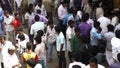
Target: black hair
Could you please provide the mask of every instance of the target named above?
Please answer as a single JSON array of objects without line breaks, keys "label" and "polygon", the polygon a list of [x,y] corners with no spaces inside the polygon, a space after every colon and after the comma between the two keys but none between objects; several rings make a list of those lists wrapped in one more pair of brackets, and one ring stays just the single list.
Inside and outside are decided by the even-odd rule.
[{"label": "black hair", "polygon": [[33,9],[33,4],[30,3],[27,8],[27,11],[30,15],[31,13],[31,9]]},{"label": "black hair", "polygon": [[55,30],[56,32],[60,32],[61,30],[59,26],[55,26]]},{"label": "black hair", "polygon": [[117,56],[118,61],[120,62],[120,53],[118,53]]},{"label": "black hair", "polygon": [[36,13],[41,14],[41,10],[38,9]]},{"label": "black hair", "polygon": [[39,21],[39,16],[37,14],[34,19],[36,20],[34,21]]},{"label": "black hair", "polygon": [[14,16],[17,16],[19,14],[16,12],[15,11]]},{"label": "black hair", "polygon": [[44,32],[42,30],[38,30],[40,31],[37,31],[37,35],[42,36],[44,35]]},{"label": "black hair", "polygon": [[48,20],[48,25],[49,25],[53,24],[53,20]]},{"label": "black hair", "polygon": [[85,22],[89,19],[89,14],[87,13],[83,13],[82,16],[82,21]]},{"label": "black hair", "polygon": [[80,30],[77,26],[74,30],[76,32],[80,32]]},{"label": "black hair", "polygon": [[32,49],[32,45],[34,45],[30,42],[26,42],[28,43],[26,45],[28,50]]},{"label": "black hair", "polygon": [[69,20],[68,23],[68,25],[70,25],[74,23],[74,21],[73,20]]},{"label": "black hair", "polygon": [[95,63],[97,65],[98,64],[98,60],[94,57],[92,57],[91,59],[90,57],[89,63]]},{"label": "black hair", "polygon": [[80,62],[82,58],[82,56],[81,51],[78,51],[74,53],[73,56],[74,60],[78,62]]},{"label": "black hair", "polygon": [[24,34],[19,34],[18,37],[21,41],[25,40],[25,38]]},{"label": "black hair", "polygon": [[2,35],[4,36],[0,36],[0,40],[4,39],[5,40],[6,40],[6,36]]},{"label": "black hair", "polygon": [[41,36],[37,36],[36,35],[35,40],[37,43],[41,43],[42,39],[41,41]]},{"label": "black hair", "polygon": [[114,31],[114,26],[112,24],[108,24],[107,27],[108,31]]},{"label": "black hair", "polygon": [[100,27],[100,22],[96,21],[94,23],[94,27],[96,28]]},{"label": "black hair", "polygon": [[115,33],[116,37],[120,39],[120,30],[116,30]]},{"label": "black hair", "polygon": [[72,68],[81,68],[81,66],[77,65],[73,65]]}]

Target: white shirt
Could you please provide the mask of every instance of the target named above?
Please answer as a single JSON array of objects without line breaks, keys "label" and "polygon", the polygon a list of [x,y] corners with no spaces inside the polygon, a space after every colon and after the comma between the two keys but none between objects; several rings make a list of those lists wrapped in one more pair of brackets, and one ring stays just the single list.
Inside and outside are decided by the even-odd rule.
[{"label": "white shirt", "polygon": [[[11,67],[19,63],[19,61],[16,54],[15,53],[12,55],[8,54],[5,56],[3,58],[4,67],[7,68],[13,68]],[[19,67],[14,67],[17,68]]]},{"label": "white shirt", "polygon": [[117,16],[114,16],[111,21],[111,23],[114,27],[115,26],[119,23],[119,20]]},{"label": "white shirt", "polygon": [[28,24],[29,28],[33,23],[33,21],[35,14],[33,12],[30,14],[27,12],[25,15],[25,20],[28,20]]},{"label": "white shirt", "polygon": [[65,38],[62,32],[61,31],[57,37],[56,42],[56,49],[59,53],[62,43],[63,44],[63,48],[62,51],[65,51]]},{"label": "white shirt", "polygon": [[6,31],[13,31],[14,29],[13,25],[14,17],[10,15],[9,15],[8,19],[5,15],[4,20]]},{"label": "white shirt", "polygon": [[5,56],[8,52],[8,48],[14,45],[11,43],[13,42],[7,41],[6,40],[4,45],[0,43],[0,45],[2,48],[2,56]]},{"label": "white shirt", "polygon": [[18,41],[18,50],[21,50],[22,53],[24,51],[22,50],[26,48],[27,41],[25,40],[21,41]]},{"label": "white shirt", "polygon": [[112,51],[112,56],[116,61],[117,59],[117,54],[120,53],[120,39],[116,37],[114,37],[111,39]]},{"label": "white shirt", "polygon": [[45,32],[50,34],[47,36],[48,41],[46,42],[51,42],[51,43],[55,41],[56,37],[56,34],[54,26],[51,30],[50,26],[47,26],[47,31]]},{"label": "white shirt", "polygon": [[45,45],[42,41],[41,43],[36,45],[35,52],[38,56],[39,61],[40,60],[44,60],[44,55],[46,51],[45,49]]},{"label": "white shirt", "polygon": [[[98,68],[106,68],[102,65],[98,64]],[[90,68],[90,65],[88,65],[84,68]]]},{"label": "white shirt", "polygon": [[67,43],[67,50],[70,51],[71,51],[71,48],[70,39],[75,35],[74,28],[68,27],[66,31],[66,35]]},{"label": "white shirt", "polygon": [[[23,33],[24,36],[26,41],[29,42],[29,38],[27,34]],[[18,39],[19,34],[16,35],[16,40],[20,41],[19,37]]]},{"label": "white shirt", "polygon": [[32,35],[34,35],[38,32],[36,31],[43,30],[44,32],[45,26],[46,25],[42,22],[35,22],[31,27],[30,34]]},{"label": "white shirt", "polygon": [[40,11],[41,9],[41,15],[45,16],[46,18],[47,14],[46,9],[44,5],[42,4],[40,8],[37,4],[35,7],[35,14],[39,8]]},{"label": "white shirt", "polygon": [[12,46],[13,46],[11,42],[9,41],[5,41],[5,45],[4,45],[0,43],[0,48],[2,48],[2,50],[0,52],[0,60],[3,61],[3,56],[7,56],[6,55],[8,52],[8,48]]},{"label": "white shirt", "polygon": [[67,7],[63,7],[63,5],[60,5],[58,8],[58,18],[61,20],[63,20],[66,15],[68,14],[67,9]]},{"label": "white shirt", "polygon": [[100,23],[100,27],[102,28],[101,34],[103,35],[108,31],[107,26],[109,23],[110,25],[110,19],[106,18],[108,17],[101,16],[97,21],[101,22]]},{"label": "white shirt", "polygon": [[69,64],[69,68],[73,68],[74,65],[77,65],[81,67],[81,68],[85,68],[86,67],[85,64],[84,64],[80,62],[74,62]]}]

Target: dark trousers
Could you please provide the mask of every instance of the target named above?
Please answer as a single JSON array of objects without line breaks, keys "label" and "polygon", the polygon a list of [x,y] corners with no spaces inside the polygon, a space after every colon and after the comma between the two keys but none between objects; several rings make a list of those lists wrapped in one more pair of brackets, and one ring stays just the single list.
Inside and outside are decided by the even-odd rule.
[{"label": "dark trousers", "polygon": [[58,57],[59,61],[59,68],[66,68],[66,62],[65,55],[65,51],[62,51],[61,56],[59,53],[61,52],[57,52]]}]

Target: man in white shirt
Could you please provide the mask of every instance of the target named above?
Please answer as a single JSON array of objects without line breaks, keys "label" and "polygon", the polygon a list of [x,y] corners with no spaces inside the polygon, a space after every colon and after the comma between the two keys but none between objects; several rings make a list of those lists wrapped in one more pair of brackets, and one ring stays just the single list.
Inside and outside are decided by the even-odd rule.
[{"label": "man in white shirt", "polygon": [[10,41],[6,41],[6,40],[5,36],[1,36],[0,39],[0,62],[3,62],[3,57],[7,55],[8,51],[8,48],[13,46],[11,42]]},{"label": "man in white shirt", "polygon": [[23,28],[19,27],[18,30],[18,34],[16,36],[16,42],[20,41],[20,38],[19,40],[18,36],[23,34],[25,38],[26,41],[29,42],[29,38],[27,34],[25,32],[24,34]]},{"label": "man in white shirt", "polygon": [[107,29],[107,25],[110,24],[111,20],[110,22],[110,19],[102,15],[98,18],[97,22],[98,20],[100,22],[100,26],[102,29],[101,34],[104,35],[108,30]]},{"label": "man in white shirt", "polygon": [[15,36],[13,23],[14,19],[15,18],[11,15],[10,15],[8,11],[5,11],[4,15],[5,14],[4,20],[6,32],[6,39],[10,41],[15,42]]},{"label": "man in white shirt", "polygon": [[67,46],[68,55],[69,57],[71,63],[72,61],[72,56],[71,43],[71,38],[75,35],[74,28],[74,21],[73,20],[69,20],[68,25],[69,25],[66,31]]},{"label": "man in white shirt", "polygon": [[120,30],[116,30],[115,33],[115,38],[114,36],[111,40],[112,50],[112,56],[115,62],[118,61],[117,56],[118,53],[120,53]]},{"label": "man in white shirt", "polygon": [[20,65],[17,55],[15,53],[15,47],[13,46],[8,48],[8,52],[7,52],[6,56],[3,57],[4,67],[5,68],[17,68],[21,67],[21,63]]},{"label": "man in white shirt", "polygon": [[65,53],[65,38],[63,34],[60,30],[60,28],[61,27],[57,26],[56,25],[55,30],[57,34],[56,41],[56,48],[59,61],[59,67],[61,68],[63,68],[61,67],[66,68],[66,64]]},{"label": "man in white shirt", "polygon": [[68,13],[67,9],[68,1],[66,0],[62,0],[64,1],[60,3],[62,4],[58,7],[57,13],[58,11],[58,21],[57,25],[60,26],[61,30],[66,38],[66,28],[63,24],[63,20],[64,18]]},{"label": "man in white shirt", "polygon": [[37,15],[35,16],[35,20],[36,22],[31,26],[30,33],[30,34],[34,36],[37,32],[37,31],[41,30],[44,31],[45,27],[45,26],[44,22],[39,22],[39,16]]},{"label": "man in white shirt", "polygon": [[53,42],[54,42],[56,38],[55,25],[54,26],[53,21],[49,21],[46,32],[47,36],[47,41],[48,53],[48,61],[51,62],[52,60],[52,53],[54,45]]},{"label": "man in white shirt", "polygon": [[68,2],[64,1],[62,3],[58,8],[58,18],[59,20],[63,20],[66,15],[68,14],[67,9],[67,3]]},{"label": "man in white shirt", "polygon": [[89,64],[85,67],[88,68],[106,68],[102,65],[98,64],[98,60],[94,57],[92,57],[89,62]]},{"label": "man in white shirt", "polygon": [[75,52],[73,56],[75,61],[69,64],[69,68],[72,68],[76,65],[80,67],[81,68],[85,68],[87,66],[80,61],[82,59],[80,55],[81,55],[81,52],[76,52],[76,54]]}]

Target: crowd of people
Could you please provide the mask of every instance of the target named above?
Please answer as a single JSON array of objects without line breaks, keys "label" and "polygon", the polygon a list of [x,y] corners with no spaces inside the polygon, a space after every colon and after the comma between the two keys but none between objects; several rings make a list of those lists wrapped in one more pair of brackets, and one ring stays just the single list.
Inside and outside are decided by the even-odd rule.
[{"label": "crowd of people", "polygon": [[[116,68],[120,68],[120,36],[120,15],[119,8],[117,9],[110,10],[108,14],[107,10],[108,11],[105,6],[106,2],[105,0],[53,0],[34,0],[32,3],[32,0],[27,4],[22,5],[22,1],[26,1],[24,0],[20,0],[21,6],[26,5],[26,7],[20,9],[20,5],[17,0],[15,0],[18,8],[18,12],[15,12],[11,11],[12,7],[9,8],[10,4],[9,0],[6,0],[1,2],[0,11],[0,63],[0,68],[48,68],[46,63],[51,63],[53,59],[53,48],[54,46],[58,57],[58,68],[65,68],[67,67],[67,63],[66,58],[69,58],[69,62],[68,68]],[[9,5],[3,6],[7,1]],[[24,32],[24,28],[27,29],[28,32]],[[56,21],[53,20],[53,17],[56,17]],[[24,13],[19,12],[24,10]],[[108,62],[105,65],[104,62]],[[66,57],[64,56],[69,55]],[[8,8],[10,9],[5,9]]]}]

